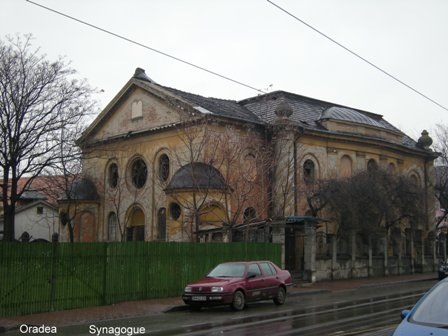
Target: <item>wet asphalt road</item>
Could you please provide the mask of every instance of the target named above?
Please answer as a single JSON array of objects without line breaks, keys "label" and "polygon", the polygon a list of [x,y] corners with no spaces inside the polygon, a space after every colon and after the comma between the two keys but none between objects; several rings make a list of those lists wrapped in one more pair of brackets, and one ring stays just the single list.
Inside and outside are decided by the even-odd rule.
[{"label": "wet asphalt road", "polygon": [[[422,281],[409,283],[405,285],[386,285],[379,287],[367,287],[339,292],[289,296],[286,303],[279,307],[268,301],[250,304],[243,312],[234,312],[227,307],[204,309],[198,312],[187,310],[135,318],[99,322],[95,324],[64,327],[58,328],[58,335],[107,335],[106,333],[97,333],[100,327],[113,328],[120,328],[121,335],[126,335],[126,331],[143,332],[148,335],[217,335],[254,336],[269,335],[364,335],[377,336],[390,335],[392,331],[400,321],[400,312],[413,306],[418,299],[430,288],[434,285],[436,281]],[[4,335],[21,335],[20,331],[12,331]],[[114,330],[109,329],[109,335],[113,335]]]},{"label": "wet asphalt road", "polygon": [[257,310],[256,314],[243,317],[235,317],[221,321],[210,320],[210,322],[189,325],[185,325],[176,330],[172,329],[165,332],[155,333],[161,335],[234,335],[238,336],[277,335],[346,335],[376,333],[387,328],[387,335],[400,321],[399,315],[402,310],[410,307],[423,295],[424,291],[418,289],[413,292],[395,294],[385,297],[381,296],[376,298],[361,299],[350,302],[342,302],[302,308],[292,308],[261,315],[260,311],[266,309],[260,305],[254,306],[250,309]]}]

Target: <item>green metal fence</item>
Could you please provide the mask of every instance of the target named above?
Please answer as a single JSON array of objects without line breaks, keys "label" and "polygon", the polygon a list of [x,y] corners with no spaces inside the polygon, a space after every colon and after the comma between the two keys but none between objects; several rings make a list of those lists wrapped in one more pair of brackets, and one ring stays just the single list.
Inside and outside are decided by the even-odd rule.
[{"label": "green metal fence", "polygon": [[205,244],[148,242],[106,243],[77,243],[27,244],[1,242],[0,247],[0,316],[9,316],[109,304],[123,301],[177,296],[181,294],[185,284],[201,277],[215,265],[224,261],[247,260],[270,260],[279,265],[281,260],[281,249],[279,244],[259,243],[209,243]]}]

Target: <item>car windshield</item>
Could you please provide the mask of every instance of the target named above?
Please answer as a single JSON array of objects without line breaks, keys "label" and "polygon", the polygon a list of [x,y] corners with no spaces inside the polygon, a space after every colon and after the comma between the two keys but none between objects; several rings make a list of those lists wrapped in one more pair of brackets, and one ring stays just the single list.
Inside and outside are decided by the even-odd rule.
[{"label": "car windshield", "polygon": [[226,264],[221,264],[215,267],[207,276],[208,277],[242,277],[244,276],[245,268],[245,264],[237,263],[224,263]]},{"label": "car windshield", "polygon": [[446,327],[448,324],[448,282],[445,281],[438,284],[423,300],[418,306],[411,316],[410,321],[415,323],[428,324],[441,327]]}]

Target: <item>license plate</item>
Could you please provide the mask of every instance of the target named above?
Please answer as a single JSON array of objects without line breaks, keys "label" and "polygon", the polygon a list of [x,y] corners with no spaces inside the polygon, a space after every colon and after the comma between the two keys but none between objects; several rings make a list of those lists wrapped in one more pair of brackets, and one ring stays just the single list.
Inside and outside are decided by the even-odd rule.
[{"label": "license plate", "polygon": [[192,301],[206,301],[206,296],[192,296]]}]

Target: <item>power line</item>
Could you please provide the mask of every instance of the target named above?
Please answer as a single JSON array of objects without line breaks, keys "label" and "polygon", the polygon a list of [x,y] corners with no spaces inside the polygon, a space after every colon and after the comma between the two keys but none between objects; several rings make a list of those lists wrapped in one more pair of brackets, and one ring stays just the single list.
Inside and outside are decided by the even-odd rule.
[{"label": "power line", "polygon": [[272,5],[276,7],[280,10],[303,24],[340,47],[363,61],[381,72],[387,76],[411,90],[444,110],[448,111],[448,108],[447,108],[433,99],[429,97],[413,87],[399,79],[395,76],[384,70],[378,66],[368,60],[337,41],[306,22],[280,6],[270,0],[265,0]]},{"label": "power line", "polygon": [[61,12],[32,1],[30,0],[25,0],[32,4],[57,14],[100,31],[106,33],[115,37],[144,48],[159,54],[203,71],[226,80],[237,84],[253,90],[264,94],[266,93],[264,90],[258,89],[252,86],[231,78],[208,69],[197,65],[190,62],[156,49],[142,43],[140,43],[132,39],[95,25]]}]

